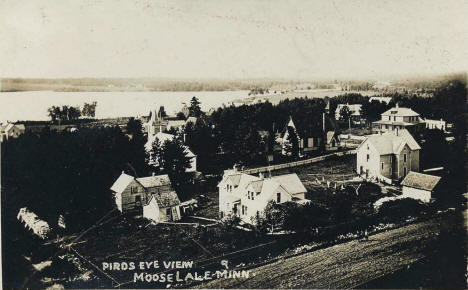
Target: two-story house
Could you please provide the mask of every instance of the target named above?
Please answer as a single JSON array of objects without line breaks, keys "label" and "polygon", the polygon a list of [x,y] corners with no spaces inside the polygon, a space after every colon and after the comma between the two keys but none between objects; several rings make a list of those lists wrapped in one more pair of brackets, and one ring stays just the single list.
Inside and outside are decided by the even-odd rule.
[{"label": "two-story house", "polygon": [[341,110],[345,107],[347,107],[351,114],[350,118],[353,123],[360,123],[362,119],[361,108],[362,108],[362,104],[338,104],[336,109],[335,112],[335,120],[340,120],[341,118]]},{"label": "two-story house", "polygon": [[277,203],[291,202],[306,203],[310,201],[305,198],[306,189],[296,174],[289,174],[265,178],[261,174],[259,177],[242,173],[235,169],[225,170],[222,181],[218,184],[219,192],[219,210],[221,218],[232,216],[237,216],[244,222],[250,224],[255,224],[256,217],[261,215],[270,201],[274,201]]},{"label": "two-story house", "polygon": [[381,114],[381,120],[372,123],[372,129],[377,132],[380,131],[384,132],[388,131],[392,131],[398,129],[407,129],[413,132],[425,127],[424,121],[423,121],[418,113],[409,108],[399,107],[397,103],[394,108],[392,108]]},{"label": "two-story house", "polygon": [[399,181],[407,175],[411,171],[419,171],[419,154],[421,147],[406,129],[397,129],[392,132],[382,133],[368,137],[361,143],[357,149],[357,172],[364,178],[378,180],[390,183],[394,181]]},{"label": "two-story house", "polygon": [[168,175],[156,175],[145,177],[137,178],[122,172],[111,188],[117,208],[123,213],[133,212],[142,213],[144,207],[149,206],[146,210],[146,216],[150,217],[158,221],[176,220],[180,219],[180,214],[179,207],[180,201],[176,193],[173,189]]}]

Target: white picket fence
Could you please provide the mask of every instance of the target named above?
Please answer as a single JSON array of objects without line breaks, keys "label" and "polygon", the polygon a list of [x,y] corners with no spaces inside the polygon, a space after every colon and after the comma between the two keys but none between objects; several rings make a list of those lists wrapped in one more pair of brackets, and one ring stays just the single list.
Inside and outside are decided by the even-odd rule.
[{"label": "white picket fence", "polygon": [[322,161],[335,157],[356,154],[356,150],[348,150],[346,151],[342,151],[316,157],[308,159],[298,161],[267,166],[248,169],[241,171],[246,174],[255,174],[282,169],[305,165]]}]

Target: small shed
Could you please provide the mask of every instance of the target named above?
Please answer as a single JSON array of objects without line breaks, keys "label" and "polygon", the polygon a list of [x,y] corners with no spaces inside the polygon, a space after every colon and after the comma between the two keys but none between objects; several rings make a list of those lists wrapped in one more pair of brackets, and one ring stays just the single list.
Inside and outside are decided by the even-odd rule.
[{"label": "small shed", "polygon": [[175,191],[171,191],[169,192],[163,192],[152,195],[149,200],[148,203],[143,206],[143,217],[157,222],[170,221],[176,221],[181,219],[180,210],[180,201]]},{"label": "small shed", "polygon": [[424,202],[430,202],[433,197],[433,194],[436,188],[440,181],[441,177],[437,176],[410,171],[404,179],[401,184],[403,187],[403,196],[412,198],[420,200]]},{"label": "small shed", "polygon": [[334,150],[338,149],[339,143],[340,145],[340,140],[339,136],[336,132],[332,131],[328,131],[326,135],[326,149],[329,150]]}]

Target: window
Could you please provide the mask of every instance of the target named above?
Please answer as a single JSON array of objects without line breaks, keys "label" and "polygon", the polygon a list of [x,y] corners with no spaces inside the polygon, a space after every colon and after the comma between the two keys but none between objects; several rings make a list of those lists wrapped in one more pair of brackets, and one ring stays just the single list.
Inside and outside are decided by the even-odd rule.
[{"label": "window", "polygon": [[385,169],[384,168],[384,163],[382,161],[381,166],[381,170]]},{"label": "window", "polygon": [[251,199],[254,200],[255,198],[254,192],[252,192],[251,195]]},{"label": "window", "polygon": [[388,120],[391,121],[391,116],[388,116]]},{"label": "window", "polygon": [[406,152],[403,156],[403,162],[406,163],[407,161],[407,157]]},{"label": "window", "polygon": [[277,195],[276,202],[279,203],[281,202],[281,193],[277,193]]},{"label": "window", "polygon": [[396,121],[396,116],[394,116],[394,121]]},{"label": "window", "polygon": [[132,194],[137,193],[138,193],[138,187],[131,187],[131,192]]},{"label": "window", "polygon": [[242,205],[242,215],[246,214],[245,213],[245,207],[246,206]]},{"label": "window", "polygon": [[142,196],[139,195],[135,196],[135,202],[139,203],[140,201],[141,203],[141,197]]},{"label": "window", "polygon": [[370,157],[369,153],[368,155],[367,153],[367,161],[369,161]]},{"label": "window", "polygon": [[403,175],[406,176],[407,172],[407,171],[406,167],[402,168],[405,169],[403,171]]},{"label": "window", "polygon": [[171,215],[171,209],[170,208],[166,208],[166,215],[169,216]]}]

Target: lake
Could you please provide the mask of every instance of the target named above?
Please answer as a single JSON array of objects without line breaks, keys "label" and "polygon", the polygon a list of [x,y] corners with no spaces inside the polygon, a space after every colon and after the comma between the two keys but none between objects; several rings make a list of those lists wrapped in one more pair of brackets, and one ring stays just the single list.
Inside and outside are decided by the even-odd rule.
[{"label": "lake", "polygon": [[64,105],[81,106],[86,102],[97,101],[96,118],[109,118],[129,116],[136,116],[147,115],[152,108],[157,108],[162,105],[168,114],[174,114],[182,108],[184,102],[189,104],[191,98],[195,96],[200,100],[202,110],[206,111],[213,107],[216,108],[234,100],[247,98],[249,91],[205,91],[167,92],[163,91],[145,92],[67,92],[45,91],[26,91],[22,92],[6,92],[0,93],[0,121],[33,120],[49,120],[47,113],[47,109],[52,106],[60,106]]}]

